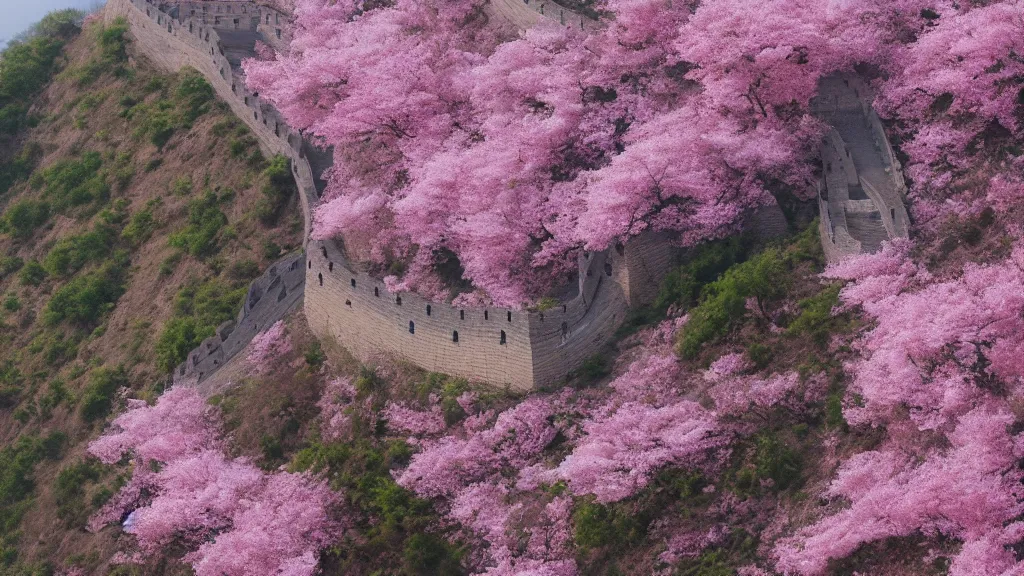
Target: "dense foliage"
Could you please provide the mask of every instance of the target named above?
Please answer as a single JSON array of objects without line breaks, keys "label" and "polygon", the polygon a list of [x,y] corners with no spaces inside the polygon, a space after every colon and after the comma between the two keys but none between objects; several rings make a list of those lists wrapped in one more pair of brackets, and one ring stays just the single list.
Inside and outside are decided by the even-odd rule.
[{"label": "dense foliage", "polygon": [[[598,250],[651,228],[677,231],[685,245],[732,231],[747,209],[782,197],[808,194],[814,139],[823,129],[808,109],[820,79],[834,73],[873,70],[881,90],[882,107],[905,124],[912,173],[946,173],[976,154],[1007,150],[1007,137],[1017,132],[1020,37],[1011,32],[1021,16],[1017,2],[956,6],[923,1],[822,3],[784,0],[767,4],[742,0],[659,3],[611,0],[601,4],[609,24],[591,34],[547,25],[515,36],[486,16],[482,1],[462,0],[436,10],[410,0],[364,7],[358,3],[308,1],[297,4],[296,35],[289,54],[245,64],[250,84],[276,103],[291,123],[334,145],[336,159],[325,203],[317,213],[318,237],[344,235],[350,251],[378,263],[405,261],[410,265],[394,285],[443,296],[448,288],[432,273],[454,257],[473,284],[498,304],[519,305],[541,294],[573,266],[578,249]],[[985,38],[955,45],[972,56],[951,62],[936,55],[990,23]],[[951,155],[941,163],[929,149]],[[953,104],[933,108],[933,99]]]}]

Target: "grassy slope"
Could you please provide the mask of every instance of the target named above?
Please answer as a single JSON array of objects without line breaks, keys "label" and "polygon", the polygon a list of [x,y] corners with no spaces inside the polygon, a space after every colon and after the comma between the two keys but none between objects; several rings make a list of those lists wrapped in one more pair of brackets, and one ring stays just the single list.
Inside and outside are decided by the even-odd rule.
[{"label": "grassy slope", "polygon": [[[183,312],[175,309],[176,295],[189,284],[204,285],[215,304],[192,314],[209,323],[233,316],[248,279],[263,270],[275,256],[266,246],[270,241],[288,250],[299,245],[302,224],[293,196],[273,226],[263,224],[254,208],[264,198],[265,164],[252,139],[222,104],[203,100],[201,83],[188,85],[201,96],[190,102],[188,90],[178,91],[186,77],[161,74],[131,50],[118,54],[118,43],[94,24],[67,45],[62,70],[35,100],[31,112],[39,124],[18,134],[15,145],[36,151],[34,172],[1,195],[6,233],[0,236],[0,254],[11,269],[0,282],[0,361],[4,368],[0,440],[9,447],[19,438],[51,438],[51,449],[7,451],[0,466],[4,504],[15,503],[24,514],[20,523],[5,510],[1,573],[44,573],[75,556],[89,565],[113,552],[111,535],[89,535],[79,523],[115,484],[112,473],[82,465],[85,442],[102,428],[105,414],[118,403],[116,389],[124,384],[144,397],[158,391],[165,374],[155,362],[157,338],[167,320]],[[113,266],[124,279],[122,295],[92,318],[54,320],[47,309],[54,295]],[[84,158],[96,152],[102,164],[85,186],[96,199],[62,209],[55,167]],[[25,267],[15,271],[17,261],[48,263],[47,256],[61,245],[73,247],[72,254],[91,253],[79,270],[50,258],[51,272],[37,286],[23,281]],[[10,209],[25,201],[47,201],[51,214],[35,229],[19,235],[16,228],[26,219]],[[193,218],[193,231],[174,247],[169,239],[189,226],[189,205],[207,189],[219,197],[213,208]],[[91,252],[82,235],[111,220],[100,248]],[[10,488],[8,478],[23,489]],[[212,217],[219,210],[227,218]]]}]

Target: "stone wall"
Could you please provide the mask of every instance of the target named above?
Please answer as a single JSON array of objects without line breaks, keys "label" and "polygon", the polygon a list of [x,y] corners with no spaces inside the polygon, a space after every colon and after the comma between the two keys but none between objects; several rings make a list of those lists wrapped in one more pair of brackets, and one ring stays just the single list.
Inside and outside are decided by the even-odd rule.
[{"label": "stone wall", "polygon": [[[680,254],[666,235],[647,233],[606,251],[580,256],[578,285],[569,298],[546,310],[524,311],[501,308],[459,309],[408,293],[390,293],[381,282],[350,263],[334,241],[310,241],[311,212],[319,198],[313,166],[324,167],[330,156],[313,153],[307,143],[281,119],[280,114],[246,88],[238,70],[233,70],[210,14],[220,5],[233,30],[235,14],[260,14],[256,27],[266,26],[267,8],[252,4],[241,13],[242,2],[172,2],[177,17],[169,16],[148,0],[109,0],[105,17],[125,16],[129,20],[138,48],[159,65],[172,71],[188,65],[205,74],[218,94],[251,129],[265,152],[289,156],[299,188],[305,225],[305,254],[284,259],[253,284],[238,320],[218,328],[218,334],[202,344],[176,372],[176,378],[207,378],[247,345],[251,338],[282,315],[301,298],[309,325],[319,337],[334,337],[362,361],[371,361],[381,353],[397,356],[430,371],[439,371],[522,391],[557,383],[589,357],[604,349],[632,307],[649,303]],[[763,236],[785,233],[786,224],[777,205],[752,216],[752,224]],[[509,10],[528,7],[517,0],[493,0]],[[206,6],[206,17],[192,19],[192,10]],[[537,0],[529,10],[516,13],[539,16]]]},{"label": "stone wall", "polygon": [[599,22],[577,13],[561,6],[552,0],[491,0],[487,6],[488,11],[505,19],[517,27],[524,29],[534,26],[546,20],[556,22],[564,26],[585,31],[591,31],[598,28]]},{"label": "stone wall", "polygon": [[333,336],[358,358],[367,362],[382,353],[403,358],[427,370],[443,372],[522,390],[531,389],[534,384],[531,368],[531,347],[529,313],[498,308],[476,309],[456,309],[445,303],[431,302],[411,293],[392,293],[378,280],[348,265],[334,241],[315,241],[310,243],[306,262],[307,270],[305,310],[311,329],[320,336]]},{"label": "stone wall", "polygon": [[226,322],[217,328],[215,335],[203,341],[173,373],[174,382],[202,382],[211,376],[237,354],[242,351],[255,336],[283,317],[303,299],[305,278],[303,253],[288,256],[269,267],[265,273],[251,284],[237,319]]},{"label": "stone wall", "polygon": [[880,119],[871,106],[872,96],[869,86],[855,76],[833,75],[819,82],[819,93],[811,104],[812,111],[831,125],[819,148],[824,173],[818,186],[821,238],[826,256],[831,262],[866,251],[877,250],[882,240],[909,236],[909,218],[904,204],[906,187],[901,167],[893,152]]}]

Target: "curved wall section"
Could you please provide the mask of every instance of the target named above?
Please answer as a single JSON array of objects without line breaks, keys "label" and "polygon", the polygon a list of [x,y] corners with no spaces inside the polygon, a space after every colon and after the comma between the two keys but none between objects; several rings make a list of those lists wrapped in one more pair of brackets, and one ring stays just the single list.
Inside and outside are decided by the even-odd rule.
[{"label": "curved wall section", "polygon": [[[158,65],[173,71],[187,65],[199,70],[240,119],[250,127],[265,152],[289,156],[300,193],[305,226],[305,255],[286,258],[253,283],[237,322],[224,324],[213,337],[202,343],[176,372],[176,379],[208,377],[240,350],[259,332],[284,315],[301,297],[309,326],[322,338],[334,337],[362,361],[371,361],[382,353],[402,358],[427,370],[443,372],[522,391],[559,383],[584,360],[604,349],[626,317],[630,307],[648,303],[656,294],[662,279],[675,262],[679,252],[664,235],[647,233],[602,252],[584,254],[579,261],[579,285],[574,296],[546,310],[458,309],[408,293],[390,293],[382,282],[348,263],[335,242],[310,240],[311,215],[318,198],[313,166],[323,169],[330,158],[312,151],[300,135],[287,126],[275,109],[246,88],[240,73],[232,69],[231,57],[238,61],[240,44],[233,28],[224,31],[228,44],[209,23],[210,9],[227,9],[225,2],[207,4],[206,20],[190,18],[193,10],[201,10],[204,3],[183,1],[159,4],[173,13],[173,17],[148,0],[108,0],[105,17],[125,16],[130,22],[138,47]],[[232,10],[265,23],[267,13],[262,3],[231,3]],[[774,218],[755,220],[754,227],[779,228],[780,211]],[[540,6],[509,4],[521,0],[495,0],[535,15]]]}]

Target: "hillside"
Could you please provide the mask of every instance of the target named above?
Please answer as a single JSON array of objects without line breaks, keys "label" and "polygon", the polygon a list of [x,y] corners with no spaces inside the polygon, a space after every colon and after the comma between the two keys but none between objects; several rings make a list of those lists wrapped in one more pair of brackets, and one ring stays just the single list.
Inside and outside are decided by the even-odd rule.
[{"label": "hillside", "polygon": [[[245,3],[255,15],[219,29],[139,0],[111,0],[107,11],[78,27],[75,13],[55,13],[0,57],[0,297],[3,303],[0,358],[0,575],[374,576],[1007,576],[1024,572],[1024,75],[1021,2],[801,2],[792,0],[566,1],[563,7],[600,19],[594,27],[565,26],[544,3],[520,32],[485,0]],[[236,316],[252,279],[306,246],[304,305],[256,333],[242,352],[199,382],[169,373],[224,321]],[[288,27],[289,50],[275,53],[253,41],[272,18]],[[513,380],[509,374],[560,359],[556,377]],[[784,221],[763,235],[752,216],[767,206]],[[313,198],[312,164],[332,165]],[[289,157],[264,158],[257,141],[282,149]]]},{"label": "hillside", "polygon": [[[26,119],[4,135],[4,168],[16,166],[14,181],[2,197],[2,258],[3,332],[0,355],[3,360],[3,409],[0,419],[4,445],[4,561],[11,573],[46,564],[57,567],[75,553],[106,559],[113,543],[108,536],[91,536],[79,529],[93,508],[111,495],[118,478],[83,461],[84,442],[102,427],[106,415],[119,409],[126,394],[151,396],[166,386],[169,370],[220,323],[236,315],[249,282],[281,255],[299,246],[303,225],[287,176],[288,164],[265,159],[246,129],[218,102],[206,81],[189,70],[173,76],[159,73],[131,46],[125,25],[102,26],[94,21],[80,33],[66,25],[54,33],[42,28],[35,41],[51,43],[56,52],[50,80],[27,100]],[[13,48],[3,54],[5,71],[30,57]],[[283,171],[285,187],[277,188]]]}]

